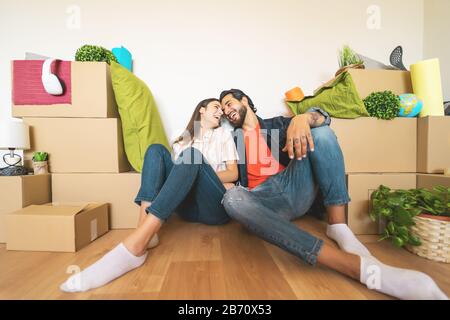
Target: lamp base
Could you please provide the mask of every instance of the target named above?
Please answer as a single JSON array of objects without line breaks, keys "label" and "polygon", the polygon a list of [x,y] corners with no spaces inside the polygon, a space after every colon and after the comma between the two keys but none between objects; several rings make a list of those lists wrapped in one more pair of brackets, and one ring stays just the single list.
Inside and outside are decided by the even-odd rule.
[{"label": "lamp base", "polygon": [[0,170],[0,176],[15,176],[28,175],[29,170],[26,168],[22,166],[8,166],[8,167],[1,169]]}]

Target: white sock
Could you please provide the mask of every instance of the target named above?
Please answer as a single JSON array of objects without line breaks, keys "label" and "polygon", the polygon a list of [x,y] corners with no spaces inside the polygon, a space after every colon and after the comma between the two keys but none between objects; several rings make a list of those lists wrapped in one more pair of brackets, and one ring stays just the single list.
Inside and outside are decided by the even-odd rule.
[{"label": "white sock", "polygon": [[155,247],[159,244],[159,239],[158,234],[155,234],[151,240],[149,242],[147,248],[150,249],[154,248]]},{"label": "white sock", "polygon": [[140,257],[135,256],[121,243],[96,262],[81,272],[69,277],[67,281],[60,286],[60,289],[65,292],[83,292],[103,286],[126,273],[140,266],[146,261],[147,253]]},{"label": "white sock", "polygon": [[441,291],[432,278],[425,274],[420,272],[406,269],[395,268],[382,263],[372,256],[361,257],[360,281],[370,289],[378,291],[403,300],[448,300],[448,297]]},{"label": "white sock", "polygon": [[328,237],[336,241],[341,249],[349,253],[361,256],[371,256],[371,254],[365,246],[356,238],[354,234],[346,224],[335,224],[331,225],[328,225],[326,233]]}]

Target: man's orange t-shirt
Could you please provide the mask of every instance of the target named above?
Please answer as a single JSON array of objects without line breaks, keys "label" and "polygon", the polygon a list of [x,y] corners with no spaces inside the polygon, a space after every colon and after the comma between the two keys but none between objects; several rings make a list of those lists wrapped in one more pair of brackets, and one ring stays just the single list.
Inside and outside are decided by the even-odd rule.
[{"label": "man's orange t-shirt", "polygon": [[248,181],[248,186],[250,190],[265,182],[270,177],[280,172],[286,168],[274,158],[269,148],[265,139],[262,135],[259,122],[254,130],[244,131],[244,135],[246,150],[246,157]]}]

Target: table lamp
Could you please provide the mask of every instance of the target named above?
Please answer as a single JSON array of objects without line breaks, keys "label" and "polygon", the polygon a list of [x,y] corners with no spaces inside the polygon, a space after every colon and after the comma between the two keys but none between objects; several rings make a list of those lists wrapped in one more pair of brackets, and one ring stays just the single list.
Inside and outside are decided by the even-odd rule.
[{"label": "table lamp", "polygon": [[30,149],[29,127],[26,123],[10,120],[2,120],[0,123],[0,149],[9,150],[9,153],[3,154],[3,162],[6,164],[5,168],[0,169],[0,175],[5,176],[15,176],[28,174],[28,170],[20,164],[23,158],[13,152],[17,149],[25,150]]}]

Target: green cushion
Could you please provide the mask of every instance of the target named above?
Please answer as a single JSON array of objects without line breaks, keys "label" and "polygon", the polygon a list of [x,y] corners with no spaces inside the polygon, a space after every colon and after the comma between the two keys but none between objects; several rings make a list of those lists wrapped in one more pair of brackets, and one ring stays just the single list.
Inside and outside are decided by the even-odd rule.
[{"label": "green cushion", "polygon": [[145,83],[121,65],[111,61],[111,76],[113,88],[121,119],[126,154],[129,161],[132,166],[136,171],[141,172],[142,170],[145,153],[148,147],[153,144],[162,144],[170,151],[170,147],[168,141],[160,116],[158,109],[151,92]]},{"label": "green cushion", "polygon": [[294,114],[303,114],[312,107],[319,107],[329,113],[331,117],[348,119],[352,119],[360,117],[370,117],[356,89],[351,76],[347,71],[338,76],[335,80],[318,90],[314,96],[307,97],[301,101],[287,101],[288,105]]}]

